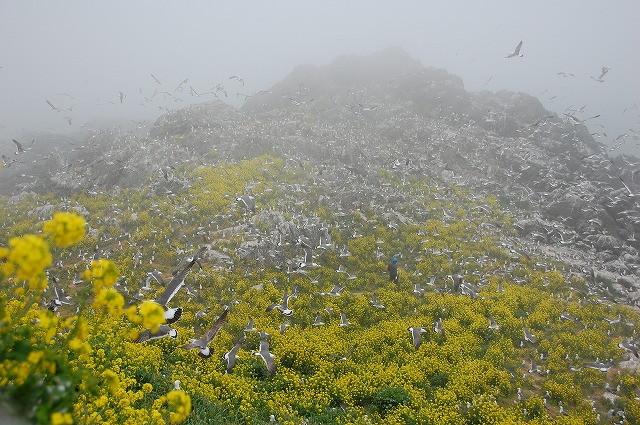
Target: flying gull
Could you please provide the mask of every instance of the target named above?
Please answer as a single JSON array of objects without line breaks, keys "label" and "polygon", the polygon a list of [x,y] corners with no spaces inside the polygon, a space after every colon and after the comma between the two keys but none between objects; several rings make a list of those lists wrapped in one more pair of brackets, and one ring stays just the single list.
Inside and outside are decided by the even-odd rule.
[{"label": "flying gull", "polygon": [[227,320],[228,308],[225,307],[224,311],[221,315],[211,326],[200,339],[192,339],[190,343],[181,347],[186,350],[195,349],[199,349],[199,355],[203,358],[207,358],[211,357],[212,353],[211,349],[208,346]]},{"label": "flying gull", "polygon": [[235,362],[238,357],[237,353],[242,346],[246,339],[246,334],[243,334],[240,338],[232,348],[232,349],[224,354],[224,359],[227,364],[226,372],[231,374],[235,364]]},{"label": "flying gull", "polygon": [[282,314],[288,317],[292,316],[293,312],[288,305],[289,299],[290,297],[286,288],[285,288],[282,299],[281,303],[274,303],[267,307],[266,312],[269,312],[276,308],[281,311]]},{"label": "flying gull", "polygon": [[349,356],[354,351],[357,346],[357,344],[355,344],[344,354],[343,355],[335,354],[329,354],[329,356],[333,357],[342,361],[346,361]]},{"label": "flying gull", "polygon": [[276,372],[276,366],[274,360],[273,360],[275,356],[269,352],[269,342],[267,341],[268,333],[264,332],[260,332],[260,340],[259,351],[253,353],[253,355],[261,357],[265,363],[270,376],[273,377]]},{"label": "flying gull", "polygon": [[412,338],[412,342],[415,350],[416,349],[417,350],[421,344],[421,339],[422,333],[427,333],[427,330],[423,327],[409,327],[408,330],[410,333]]},{"label": "flying gull", "polygon": [[505,58],[519,57],[523,57],[523,56],[520,52],[523,42],[521,41],[520,41],[513,52],[509,53]]},{"label": "flying gull", "polygon": [[138,343],[142,343],[153,339],[157,339],[169,336],[174,339],[177,338],[177,332],[175,329],[171,328],[166,324],[161,324],[157,332],[153,332],[149,329],[145,330],[146,331],[141,332],[134,342]]}]

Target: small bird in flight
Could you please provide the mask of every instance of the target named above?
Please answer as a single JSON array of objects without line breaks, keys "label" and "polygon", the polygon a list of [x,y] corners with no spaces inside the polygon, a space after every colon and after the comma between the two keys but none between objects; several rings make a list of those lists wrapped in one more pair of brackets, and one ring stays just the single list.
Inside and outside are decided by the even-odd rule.
[{"label": "small bird in flight", "polygon": [[604,82],[603,78],[611,68],[610,68],[603,66],[601,69],[601,73],[597,78],[592,76],[590,78],[594,79],[596,81],[600,82]]},{"label": "small bird in flight", "polygon": [[51,109],[59,112],[60,110],[60,109],[56,107],[48,100],[46,100],[46,102],[51,108]]},{"label": "small bird in flight", "polygon": [[523,56],[520,52],[523,42],[521,40],[513,52],[509,53],[505,58],[519,57],[523,57]]}]

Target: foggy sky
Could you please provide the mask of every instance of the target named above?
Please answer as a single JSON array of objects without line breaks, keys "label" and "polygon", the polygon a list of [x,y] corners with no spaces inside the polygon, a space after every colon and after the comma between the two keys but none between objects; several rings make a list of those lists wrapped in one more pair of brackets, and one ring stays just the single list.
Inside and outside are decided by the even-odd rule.
[{"label": "foggy sky", "polygon": [[[539,98],[545,107],[562,115],[566,108],[586,106],[580,118],[601,114],[587,125],[591,132],[606,132],[608,136],[596,140],[608,143],[622,133],[640,132],[640,109],[632,109],[636,103],[640,108],[640,25],[640,2],[634,0],[604,2],[588,1],[370,1],[165,1],[152,0],[96,2],[90,1],[0,1],[0,151],[6,155],[15,150],[11,138],[31,137],[30,132],[83,132],[106,125],[135,126],[131,119],[145,124],[147,130],[163,111],[214,99],[213,95],[192,96],[190,86],[199,94],[223,85],[228,97],[217,91],[221,99],[239,107],[244,97],[265,89],[284,78],[296,65],[307,63],[323,65],[344,54],[368,54],[398,45],[424,65],[442,68],[463,78],[466,90],[507,90],[527,92]],[[620,150],[640,156],[638,142],[629,138]],[[505,59],[521,39],[523,58]],[[602,83],[594,81],[603,66],[611,68]],[[156,91],[167,91],[174,96],[156,94],[151,102],[144,101]],[[558,72],[573,73],[574,77],[561,78]],[[185,78],[181,94],[174,91]],[[244,80],[244,86],[236,79],[229,79],[233,74]],[[53,111],[45,100],[61,110]],[[119,90],[126,96],[120,103]],[[155,83],[151,73],[163,84]]]}]

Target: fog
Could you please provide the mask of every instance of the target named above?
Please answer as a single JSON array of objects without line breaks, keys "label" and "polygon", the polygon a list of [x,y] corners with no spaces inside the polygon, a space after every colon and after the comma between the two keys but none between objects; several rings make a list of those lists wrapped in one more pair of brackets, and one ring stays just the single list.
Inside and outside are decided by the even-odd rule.
[{"label": "fog", "polygon": [[[89,130],[118,125],[127,128],[148,129],[163,111],[216,98],[240,107],[245,97],[266,89],[283,78],[298,64],[325,64],[344,54],[368,54],[398,45],[426,66],[442,68],[463,78],[466,90],[508,90],[526,92],[539,98],[547,108],[560,114],[573,113],[578,119],[600,116],[586,122],[591,132],[607,134],[596,139],[611,146],[610,155],[624,152],[639,155],[640,87],[640,57],[638,53],[640,2],[633,0],[605,2],[564,1],[560,2],[490,1],[479,2],[387,1],[254,1],[232,2],[192,1],[183,2],[150,0],[94,2],[74,0],[61,2],[33,1],[0,1],[0,91],[0,151],[6,155],[16,149],[10,139],[30,139],[44,132],[86,134]],[[522,40],[521,57],[504,58]],[[611,68],[600,82],[596,81],[603,67]]]}]

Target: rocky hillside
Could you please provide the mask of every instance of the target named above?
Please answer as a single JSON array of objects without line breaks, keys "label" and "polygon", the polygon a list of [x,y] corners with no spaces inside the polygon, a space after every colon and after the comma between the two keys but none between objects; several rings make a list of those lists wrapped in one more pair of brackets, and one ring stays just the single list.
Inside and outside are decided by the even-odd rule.
[{"label": "rocky hillside", "polygon": [[[640,219],[636,178],[640,163],[636,158],[624,156],[609,158],[605,146],[595,141],[579,119],[563,118],[546,110],[536,98],[520,92],[466,92],[460,78],[445,71],[424,66],[397,48],[368,56],[344,56],[325,66],[302,65],[270,89],[252,96],[239,110],[219,102],[201,104],[173,111],[159,117],[146,137],[119,131],[94,133],[81,142],[47,145],[19,154],[19,161],[4,167],[0,189],[7,194],[54,191],[62,195],[81,190],[93,193],[127,187],[150,187],[157,193],[172,193],[194,185],[184,172],[195,167],[252,158],[265,153],[277,154],[311,173],[311,184],[321,184],[331,189],[332,196],[324,202],[345,211],[364,206],[389,215],[389,202],[411,206],[411,199],[403,198],[379,182],[380,172],[390,173],[405,183],[416,177],[430,177],[436,186],[461,185],[480,195],[496,194],[503,208],[513,216],[520,237],[509,242],[526,254],[543,253],[574,265],[574,270],[594,279],[600,276],[616,282],[625,299],[635,300],[640,270],[639,242],[634,235]],[[406,220],[421,220],[420,210]]]}]

